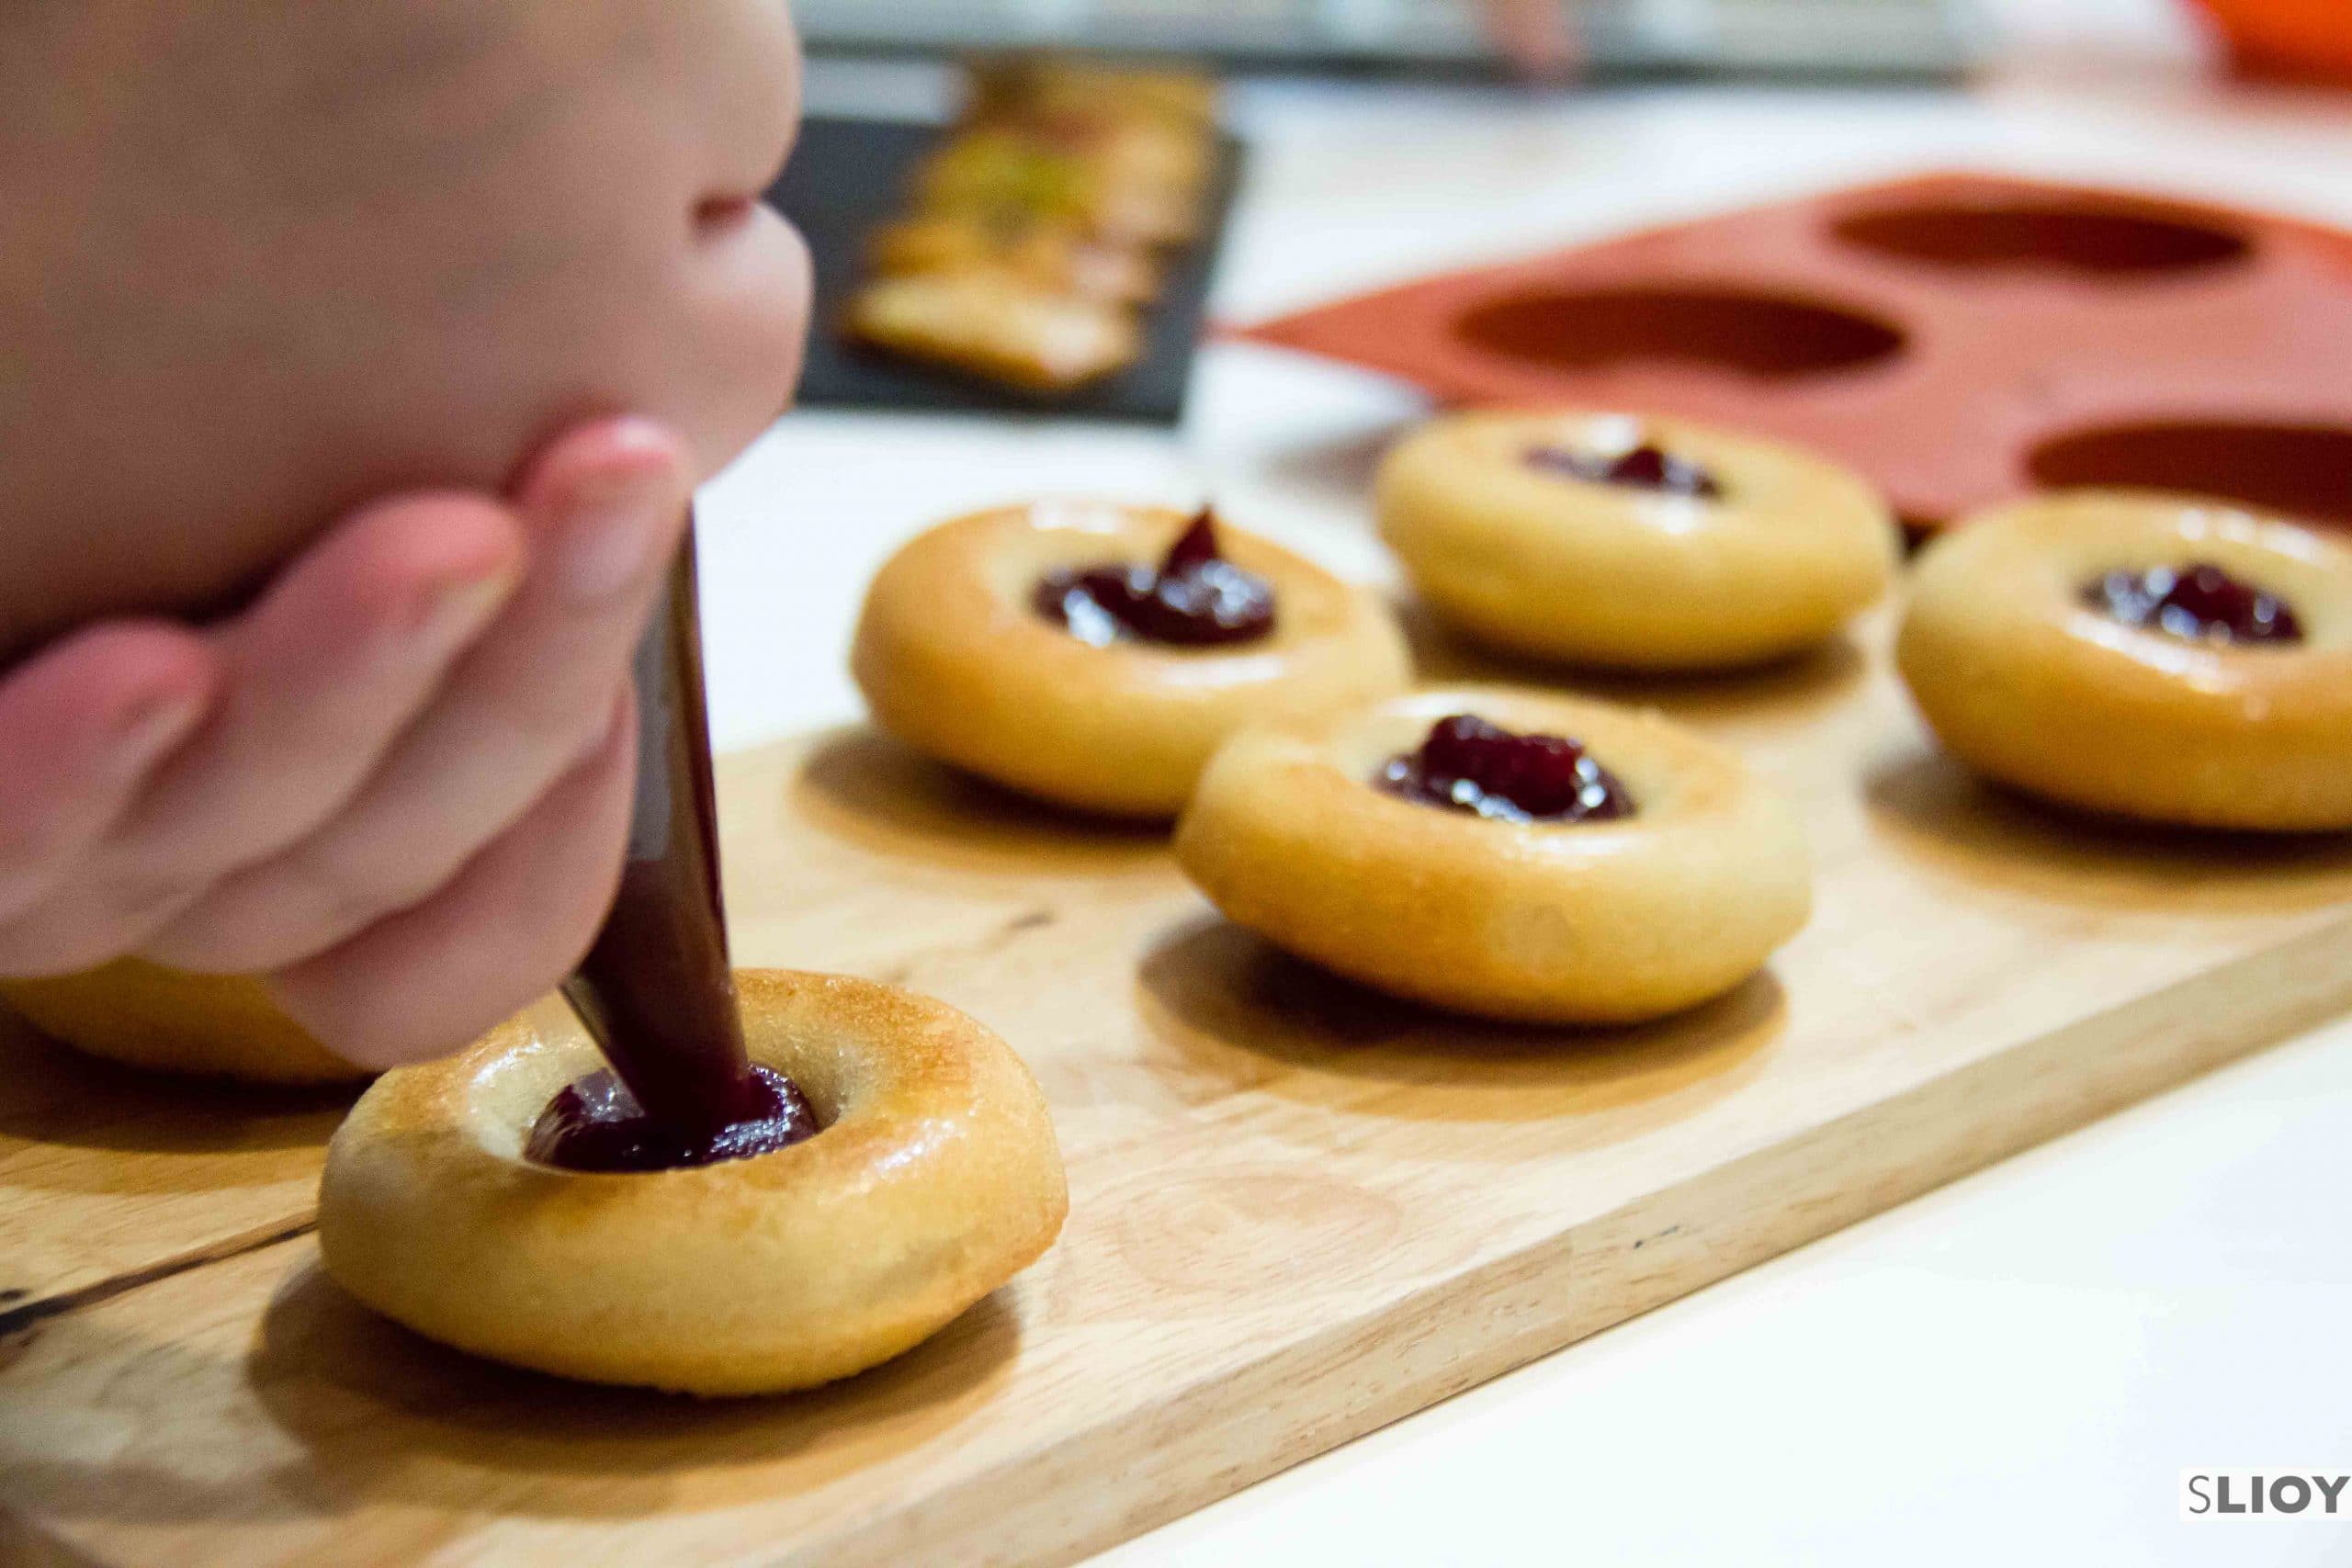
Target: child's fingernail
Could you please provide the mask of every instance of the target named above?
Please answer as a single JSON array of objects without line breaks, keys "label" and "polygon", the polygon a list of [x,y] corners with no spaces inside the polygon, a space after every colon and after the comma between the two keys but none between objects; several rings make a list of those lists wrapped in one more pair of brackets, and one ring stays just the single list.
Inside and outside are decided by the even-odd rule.
[{"label": "child's fingernail", "polygon": [[178,743],[193,731],[205,714],[207,700],[203,694],[182,693],[156,695],[130,705],[114,720],[114,754],[128,767],[141,766]]},{"label": "child's fingernail", "polygon": [[673,483],[666,470],[637,470],[592,484],[574,499],[575,516],[560,536],[555,563],[560,589],[573,604],[593,608],[615,598],[658,569],[673,540],[674,518],[668,514]]},{"label": "child's fingernail", "polygon": [[430,592],[416,623],[415,644],[438,651],[466,640],[484,627],[511,596],[518,578],[515,569],[503,568],[489,574],[463,577],[444,583]]}]

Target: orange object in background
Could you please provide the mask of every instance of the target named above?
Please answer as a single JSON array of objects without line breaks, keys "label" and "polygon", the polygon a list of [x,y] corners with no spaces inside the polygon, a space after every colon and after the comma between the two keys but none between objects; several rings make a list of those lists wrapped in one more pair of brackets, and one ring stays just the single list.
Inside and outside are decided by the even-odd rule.
[{"label": "orange object in background", "polygon": [[1459,405],[1627,407],[1768,434],[1838,457],[1874,479],[1917,531],[2054,484],[2191,490],[2352,527],[2352,233],[2267,215],[2139,194],[1984,175],[1945,174],[1849,188],[1406,283],[1256,323],[1238,335],[1390,373]]},{"label": "orange object in background", "polygon": [[2239,68],[2256,73],[2310,78],[2322,77],[2352,84],[2352,0],[2197,0],[2221,27]]}]

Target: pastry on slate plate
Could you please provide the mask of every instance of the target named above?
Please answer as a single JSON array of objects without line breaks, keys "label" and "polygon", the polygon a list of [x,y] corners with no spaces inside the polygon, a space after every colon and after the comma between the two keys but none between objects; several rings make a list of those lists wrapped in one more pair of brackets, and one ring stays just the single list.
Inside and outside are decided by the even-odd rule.
[{"label": "pastry on slate plate", "polygon": [[1214,130],[1218,87],[1214,78],[1199,71],[1182,68],[1144,68],[1126,63],[1104,63],[1047,55],[1023,54],[977,63],[971,71],[971,118],[984,122],[1007,117],[1085,115],[1159,128],[1168,132],[1206,136]]},{"label": "pastry on slate plate", "polygon": [[2077,807],[2154,821],[2219,829],[2298,830],[2352,829],[2352,552],[2340,538],[2219,502],[2147,492],[2081,491],[2021,502],[1968,519],[1930,546],[1918,562],[1896,661],[1928,723],[1954,755],[1991,779]]},{"label": "pastry on slate plate", "polygon": [[1732,990],[1803,927],[1810,912],[1810,874],[1801,829],[1792,807],[1726,750],[1655,715],[1599,702],[1502,687],[1430,689],[1318,722],[1244,731],[1217,753],[1178,826],[1175,852],[1187,874],[1227,917],[1299,956],[1391,994],[1470,1014],[1545,1023],[1623,1023],[1662,1016]]},{"label": "pastry on slate plate", "polygon": [[854,638],[851,668],[881,728],[938,759],[1047,802],[1109,815],[1169,818],[1181,808],[1212,752],[1235,729],[1249,723],[1325,716],[1400,690],[1409,678],[1409,655],[1391,615],[1374,597],[1269,542],[1222,525],[1209,514],[1082,501],[1007,507],[953,520],[914,539],[887,563],[870,588]]},{"label": "pastry on slate plate", "polygon": [[1158,250],[1190,244],[1204,225],[1216,144],[1206,108],[1214,89],[1193,77],[1061,70],[1046,62],[1022,62],[984,72],[968,115],[920,165],[909,211],[876,232],[868,249],[875,274],[852,299],[842,326],[851,338],[888,355],[931,363],[1046,398],[1069,392],[1130,367],[1143,351],[1139,309],[1152,302],[1162,283]]},{"label": "pastry on slate plate", "polygon": [[[582,1033],[547,1037],[518,1019],[453,1059],[390,1072],[365,1095],[331,1142],[321,1196],[320,1241],[327,1270],[359,1300],[428,1337],[487,1357],[575,1379],[717,1394],[781,1392],[842,1379],[912,1348],[1037,1258],[1057,1236],[1068,1208],[1064,1172],[1044,1100],[1027,1069],[998,1037],[944,1004],[861,980],[754,969],[737,974],[747,1046],[773,1100],[763,1122],[738,1132],[765,1152],[703,1148],[691,1166],[649,1157],[633,1101],[615,1114],[602,1057]],[[586,1149],[595,1168],[550,1163]]]},{"label": "pastry on slate plate", "polygon": [[1670,671],[1745,666],[1794,653],[1827,639],[1887,590],[1900,553],[1900,533],[1884,501],[1859,476],[1802,450],[1682,422],[1610,413],[1480,412],[1440,418],[1406,439],[1383,462],[1376,483],[1379,527],[1422,596],[1442,618],[1489,645],[1528,657],[1618,668]]},{"label": "pastry on slate plate", "polygon": [[88,1054],[143,1068],[252,1082],[290,1085],[353,1081],[370,1077],[373,1070],[336,1056],[279,1010],[260,981],[247,976],[196,975],[127,958],[73,976],[0,981],[0,998],[45,1034]]},{"label": "pastry on slate plate", "polygon": [[1000,123],[964,129],[924,163],[917,180],[917,207],[933,214],[1013,207],[1041,218],[1079,223],[1091,236],[1119,243],[1163,247],[1189,243],[1199,236],[1204,212],[1198,186],[1184,180],[1139,180],[1132,170],[1103,162],[1091,146]]},{"label": "pastry on slate plate", "polygon": [[1160,275],[1154,260],[1146,251],[1090,239],[1073,226],[1007,210],[911,216],[883,225],[868,246],[872,265],[878,276],[997,273],[1041,292],[1134,306],[1147,303],[1158,293]]},{"label": "pastry on slate plate", "polygon": [[879,349],[942,365],[1043,396],[1068,392],[1128,367],[1142,352],[1142,333],[1134,312],[1113,299],[1046,291],[1011,271],[994,266],[900,273],[862,285],[850,302],[844,327],[852,338]]}]

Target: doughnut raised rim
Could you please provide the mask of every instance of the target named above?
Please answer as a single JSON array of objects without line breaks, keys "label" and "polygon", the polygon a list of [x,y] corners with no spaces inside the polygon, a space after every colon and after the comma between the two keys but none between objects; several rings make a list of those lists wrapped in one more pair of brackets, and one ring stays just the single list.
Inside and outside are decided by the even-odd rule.
[{"label": "doughnut raised rim", "polygon": [[[1811,908],[1810,873],[1802,830],[1790,806],[1729,751],[1654,714],[1589,700],[1499,686],[1422,690],[1317,726],[1243,732],[1220,750],[1176,830],[1178,862],[1220,911],[1285,950],[1383,991],[1461,1012],[1535,1023],[1623,1023],[1675,1012],[1735,988],[1804,924]],[[1470,712],[1513,729],[1576,738],[1624,784],[1637,808],[1630,818],[1567,824],[1510,824],[1398,798],[1369,783],[1386,758],[1416,748],[1437,718]]]},{"label": "doughnut raised rim", "polygon": [[[2268,831],[2352,829],[2352,548],[2323,532],[2222,502],[2149,491],[2083,489],[2012,504],[1968,517],[1921,555],[1896,645],[1896,664],[1928,725],[1948,750],[1982,774],[2048,799],[2096,812],[2182,826]],[[2232,647],[2125,626],[2079,600],[2084,586],[2106,571],[2209,560],[2288,600],[2304,629],[2300,645]]]},{"label": "doughnut raised rim", "polygon": [[1178,648],[1136,641],[1091,647],[1034,610],[1033,588],[1047,572],[1109,560],[1157,561],[1192,518],[1169,508],[1070,500],[1005,507],[956,518],[917,536],[888,560],[870,586],[854,641],[851,668],[880,728],[928,754],[1009,788],[1058,805],[1108,816],[1164,819],[1180,811],[1216,747],[1241,725],[1334,713],[1403,689],[1410,675],[1409,653],[1393,616],[1375,597],[1282,547],[1219,522],[1218,538],[1225,556],[1273,585],[1276,625],[1264,639],[1216,648]]},{"label": "doughnut raised rim", "polygon": [[375,1071],[334,1054],[278,1008],[261,980],[249,976],[200,975],[125,958],[89,971],[62,976],[0,981],[0,999],[42,1033],[83,1053],[141,1069],[251,1083],[290,1086],[358,1082]]},{"label": "doughnut raised rim", "polygon": [[[1787,445],[1679,420],[1608,412],[1487,412],[1442,416],[1410,434],[1383,460],[1374,487],[1380,532],[1437,615],[1479,640],[1517,655],[1555,661],[1647,671],[1736,668],[1792,654],[1826,640],[1887,590],[1900,557],[1900,533],[1883,498],[1856,473]],[[1646,441],[1702,466],[1723,482],[1723,496],[1708,500],[1589,481],[1529,464],[1525,455],[1544,446],[1612,453]]]},{"label": "doughnut raised rim", "polygon": [[1068,1208],[1065,1178],[1045,1100],[1024,1066],[995,1034],[943,1003],[862,980],[781,971],[740,970],[737,980],[751,1053],[799,1082],[824,1126],[813,1138],[754,1158],[650,1173],[578,1173],[526,1161],[524,1139],[550,1096],[603,1061],[582,1033],[543,1036],[526,1018],[508,1021],[458,1057],[387,1074],[360,1100],[330,1145],[321,1197],[320,1242],[327,1270],[359,1300],[421,1334],[479,1355],[574,1379],[718,1395],[780,1392],[845,1378],[912,1348],[1033,1262],[1056,1238]]}]

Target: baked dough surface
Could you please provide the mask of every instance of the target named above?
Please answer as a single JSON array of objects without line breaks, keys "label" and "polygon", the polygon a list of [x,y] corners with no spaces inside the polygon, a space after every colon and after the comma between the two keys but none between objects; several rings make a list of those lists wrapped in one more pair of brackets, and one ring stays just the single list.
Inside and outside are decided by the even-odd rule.
[{"label": "baked dough surface", "polygon": [[879,727],[922,751],[1016,791],[1087,812],[1143,818],[1170,818],[1181,809],[1216,747],[1242,724],[1310,717],[1346,709],[1400,690],[1410,678],[1410,655],[1391,613],[1375,598],[1281,547],[1220,524],[1217,538],[1225,557],[1272,584],[1276,601],[1274,630],[1253,643],[1183,649],[1136,641],[1091,647],[1034,611],[1034,585],[1050,571],[1110,560],[1157,561],[1191,518],[1171,509],[1072,500],[1009,507],[957,518],[916,537],[886,564],[870,587],[855,634],[851,667]]},{"label": "baked dough surface", "polygon": [[996,1035],[943,1003],[859,979],[749,969],[737,976],[750,1051],[801,1085],[824,1126],[815,1137],[760,1157],[653,1173],[579,1173],[524,1160],[528,1129],[554,1093],[603,1063],[583,1034],[548,1039],[518,1018],[453,1059],[387,1073],[361,1100],[331,1143],[321,1198],[320,1241],[327,1270],[359,1300],[422,1334],[479,1355],[575,1379],[716,1394],[780,1392],[842,1379],[910,1348],[1035,1260],[1057,1236],[1068,1207],[1063,1168],[1044,1099],[1024,1066]]},{"label": "baked dough surface", "polygon": [[[1227,916],[1288,951],[1380,990],[1461,1012],[1538,1023],[1617,1023],[1657,1018],[1736,987],[1806,922],[1811,900],[1808,858],[1794,810],[1729,751],[1654,714],[1589,700],[1498,686],[1426,690],[1314,726],[1248,730],[1221,750],[1178,827],[1175,852],[1189,875]],[[1382,794],[1368,783],[1387,758],[1414,750],[1437,718],[1469,712],[1516,730],[1575,738],[1623,783],[1637,808],[1619,820],[1517,826]]]},{"label": "baked dough surface", "polygon": [[[1690,670],[1751,666],[1825,641],[1886,591],[1900,556],[1900,535],[1883,499],[1860,477],[1829,461],[1777,443],[1676,420],[1609,413],[1479,412],[1439,418],[1407,438],[1384,461],[1375,484],[1379,529],[1431,608],[1445,621],[1495,648],[1534,659],[1623,669]],[[1611,455],[1645,442],[1702,467],[1722,484],[1722,497],[1709,500],[1579,479],[1527,461],[1529,453],[1548,447]]]},{"label": "baked dough surface", "polygon": [[44,1033],[84,1053],[146,1069],[257,1083],[294,1085],[359,1081],[373,1072],[330,1052],[280,1010],[259,980],[244,976],[197,975],[127,958],[74,976],[0,981],[0,998]]},{"label": "baked dough surface", "polygon": [[[1947,750],[1984,775],[2054,801],[2102,813],[2178,825],[2264,831],[2352,829],[2352,547],[2320,531],[2222,502],[2150,492],[2078,490],[2016,504],[1966,519],[1922,554],[1896,646],[1897,664],[1925,718]],[[2210,561],[2287,601],[2305,630],[2301,644],[2231,647],[2127,626],[2082,603],[2082,589],[2107,570]]]}]

